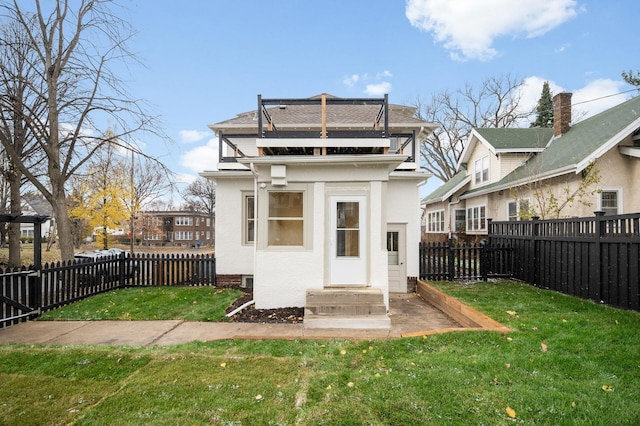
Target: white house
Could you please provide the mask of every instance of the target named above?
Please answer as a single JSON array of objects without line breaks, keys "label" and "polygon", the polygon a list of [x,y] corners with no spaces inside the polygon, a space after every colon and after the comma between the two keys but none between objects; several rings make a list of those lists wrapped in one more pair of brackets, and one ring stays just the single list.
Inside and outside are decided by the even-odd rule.
[{"label": "white house", "polygon": [[[41,237],[48,237],[53,234],[55,227],[55,221],[53,217],[53,210],[51,206],[44,197],[36,193],[28,192],[22,196],[21,205],[22,203],[22,214],[28,216],[48,216],[50,219],[41,224]],[[20,223],[20,229],[21,237],[25,237],[34,238],[34,223]]]},{"label": "white house", "polygon": [[[419,171],[419,144],[434,128],[433,124],[414,118],[415,108],[388,104],[388,97],[372,99],[348,99],[324,94],[307,99],[265,99],[258,95],[258,109],[209,126],[220,138],[220,156],[216,171],[205,171],[201,175],[217,182],[216,254],[218,281],[252,285],[256,308],[305,307],[305,326],[314,326],[311,317],[325,319],[333,314],[344,319],[338,326],[375,328],[388,326],[389,292],[406,292],[408,280],[415,280],[419,272],[417,248],[420,240],[420,206],[419,187],[431,176]],[[373,320],[353,323],[335,314],[360,315]],[[346,308],[356,299],[370,300],[354,310]]]}]

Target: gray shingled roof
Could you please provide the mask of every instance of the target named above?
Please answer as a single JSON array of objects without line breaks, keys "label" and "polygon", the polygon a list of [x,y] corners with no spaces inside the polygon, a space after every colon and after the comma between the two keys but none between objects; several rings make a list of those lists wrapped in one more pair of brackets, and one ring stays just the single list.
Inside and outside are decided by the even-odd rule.
[{"label": "gray shingled roof", "polygon": [[[284,108],[278,106],[267,109],[276,126],[316,125],[320,127],[322,111],[319,105],[284,105]],[[373,124],[380,109],[380,105],[340,105],[327,105],[327,125]],[[389,124],[408,124],[418,126],[433,126],[428,122],[415,118],[415,107],[393,104],[389,104]],[[256,109],[248,112],[242,113],[231,119],[220,122],[210,126],[215,128],[236,127],[257,127],[258,122]],[[321,95],[317,95],[308,99],[317,99]],[[335,96],[327,95],[328,98],[336,98]]]}]

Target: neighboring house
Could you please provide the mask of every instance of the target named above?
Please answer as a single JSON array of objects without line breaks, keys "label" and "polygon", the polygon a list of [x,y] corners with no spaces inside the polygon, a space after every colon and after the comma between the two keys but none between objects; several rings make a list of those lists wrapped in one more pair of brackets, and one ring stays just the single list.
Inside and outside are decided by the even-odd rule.
[{"label": "neighboring house", "polygon": [[311,307],[310,297],[330,288],[351,291],[367,289],[381,294],[386,311],[390,292],[406,292],[408,278],[415,279],[419,272],[417,247],[420,239],[420,211],[419,186],[431,176],[419,171],[419,143],[432,132],[434,124],[414,118],[415,108],[389,104],[387,96],[377,99],[347,99],[324,95],[303,99],[263,99],[258,95],[258,109],[210,126],[220,139],[220,156],[216,171],[206,171],[200,174],[217,182],[216,253],[218,282],[252,285],[256,308]]},{"label": "neighboring house", "polygon": [[[53,217],[53,211],[52,207],[44,197],[38,194],[28,192],[22,196],[22,214],[26,216],[47,216],[51,218],[42,224],[41,225],[41,237],[45,238],[50,236],[54,231],[55,225],[55,221]],[[30,223],[20,223],[20,231],[21,237],[34,238],[34,224]]]},{"label": "neighboring house", "polygon": [[207,214],[195,211],[188,210],[186,211],[147,211],[139,213],[134,229],[135,237],[144,245],[177,245],[193,247],[196,246],[199,240],[201,246],[213,246],[213,236],[211,220]]},{"label": "neighboring house", "polygon": [[640,97],[636,97],[571,126],[571,93],[560,93],[554,97],[554,128],[474,128],[459,161],[456,175],[423,199],[426,240],[435,239],[443,235],[463,234],[481,236],[487,234],[487,218],[498,221],[526,219],[535,216],[546,218],[592,216],[594,211],[603,211],[607,214],[620,214],[640,211]]}]

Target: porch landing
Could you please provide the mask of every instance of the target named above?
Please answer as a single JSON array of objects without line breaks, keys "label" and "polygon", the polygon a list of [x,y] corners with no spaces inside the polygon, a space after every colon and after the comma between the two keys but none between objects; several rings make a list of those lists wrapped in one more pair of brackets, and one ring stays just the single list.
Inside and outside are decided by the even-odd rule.
[{"label": "porch landing", "polygon": [[345,287],[343,288],[331,288],[307,290],[303,324],[306,329],[378,329],[389,330],[391,326],[391,320],[388,316],[383,294],[381,290],[368,287]]}]

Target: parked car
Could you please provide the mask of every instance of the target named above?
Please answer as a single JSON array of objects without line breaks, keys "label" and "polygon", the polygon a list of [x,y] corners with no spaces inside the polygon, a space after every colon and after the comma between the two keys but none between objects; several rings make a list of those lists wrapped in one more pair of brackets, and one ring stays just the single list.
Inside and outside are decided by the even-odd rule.
[{"label": "parked car", "polygon": [[[91,285],[118,280],[120,277],[120,271],[121,263],[119,259],[124,255],[125,258],[130,257],[130,253],[118,248],[113,248],[109,249],[105,249],[79,252],[74,255],[75,262],[80,264],[87,263],[87,268],[79,271],[79,283],[85,285]],[[127,260],[126,262],[125,277],[131,277],[138,268],[137,261]]]}]

